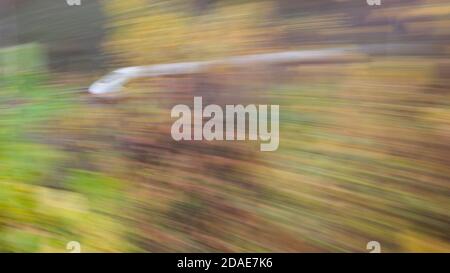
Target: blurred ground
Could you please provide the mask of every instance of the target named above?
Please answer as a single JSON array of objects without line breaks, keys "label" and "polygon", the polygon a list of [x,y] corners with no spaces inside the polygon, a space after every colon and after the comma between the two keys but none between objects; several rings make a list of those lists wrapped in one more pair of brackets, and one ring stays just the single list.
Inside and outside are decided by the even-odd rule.
[{"label": "blurred ground", "polygon": [[[366,252],[367,241],[380,241],[383,252],[449,252],[450,164],[450,81],[449,41],[450,2],[436,0],[386,1],[379,7],[370,7],[363,1],[220,1],[136,0],[83,1],[82,7],[69,7],[62,1],[7,1],[0,3],[0,147],[0,252],[64,252],[68,241],[79,241],[84,252],[240,252]],[[203,96],[204,104],[280,104],[280,147],[277,152],[261,153],[257,144],[252,142],[174,142],[170,136],[170,109],[177,104],[191,105],[196,95]],[[105,73],[121,67],[209,59],[230,56],[291,50],[363,46],[369,50],[345,56],[341,61],[287,66],[262,66],[239,69],[222,67],[197,75],[135,80],[128,84],[123,92],[112,98],[94,98],[87,93],[87,86]]]}]

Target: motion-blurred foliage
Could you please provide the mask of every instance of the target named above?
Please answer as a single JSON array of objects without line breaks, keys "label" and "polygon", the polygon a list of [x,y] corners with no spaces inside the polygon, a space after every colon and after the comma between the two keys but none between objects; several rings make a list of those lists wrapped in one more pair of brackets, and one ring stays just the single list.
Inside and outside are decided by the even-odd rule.
[{"label": "motion-blurred foliage", "polygon": [[[236,4],[232,5],[219,2],[206,12],[195,16],[186,8],[187,4],[178,3],[174,5],[174,1],[153,1],[139,0],[127,1],[114,0],[105,2],[105,11],[112,18],[107,26],[112,30],[106,40],[104,47],[111,54],[122,64],[131,65],[136,65],[208,59],[215,57],[229,56],[267,50],[269,38],[274,38],[275,33],[270,24],[270,13],[273,5],[271,1]],[[133,13],[132,17],[122,15],[128,12]],[[267,31],[271,31],[271,37],[267,36]],[[137,11],[135,7],[141,7]]]},{"label": "motion-blurred foliage", "polygon": [[[107,20],[103,47],[111,69],[124,66],[211,59],[224,56],[307,48],[337,47],[368,43],[429,42],[434,51],[429,54],[387,54],[357,56],[364,61],[236,69],[222,68],[202,74],[175,78],[143,79],[130,83],[125,93],[112,98],[94,98],[76,90],[93,76],[82,73],[60,74],[46,69],[43,48],[35,44],[1,50],[0,107],[0,251],[63,252],[68,241],[80,241],[83,251],[347,251],[366,252],[367,241],[380,241],[383,251],[449,251],[450,116],[448,22],[450,5],[444,1],[393,1],[395,5],[374,10],[356,1],[205,1],[101,0]],[[223,142],[176,143],[170,139],[170,108],[177,103],[190,104],[194,95],[201,95],[207,104],[279,104],[281,108],[279,151],[260,154],[254,144],[245,142]]]},{"label": "motion-blurred foliage", "polygon": [[[115,240],[115,233],[123,228],[105,213],[116,213],[123,198],[119,192],[121,183],[101,173],[70,169],[71,154],[60,147],[49,138],[44,139],[48,133],[55,135],[56,131],[45,131],[45,126],[66,113],[79,110],[79,103],[73,95],[45,84],[49,79],[45,71],[45,54],[40,46],[35,44],[9,48],[0,52],[3,60],[3,72],[0,84],[2,95],[0,101],[1,113],[0,128],[0,251],[35,252],[64,252],[68,240],[78,240],[87,242],[84,246],[86,251],[118,251],[127,244],[120,239]],[[109,233],[107,241],[100,238]]]}]

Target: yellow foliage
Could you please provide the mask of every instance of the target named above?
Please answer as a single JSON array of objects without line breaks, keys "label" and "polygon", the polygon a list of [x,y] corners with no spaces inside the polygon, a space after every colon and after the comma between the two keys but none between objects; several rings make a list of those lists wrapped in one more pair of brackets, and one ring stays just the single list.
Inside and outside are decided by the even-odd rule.
[{"label": "yellow foliage", "polygon": [[[267,28],[260,26],[266,22],[267,16],[272,9],[270,2],[242,4],[234,5],[216,6],[213,11],[204,15],[192,17],[188,13],[168,11],[157,6],[146,4],[142,0],[122,1],[105,1],[105,11],[109,14],[111,19],[109,23],[111,30],[104,45],[106,50],[115,57],[115,61],[129,65],[143,65],[168,62],[176,62],[197,59],[201,59],[247,53],[263,49],[267,38]],[[119,16],[132,13],[134,16]],[[142,9],[136,10],[136,6],[140,6]]]}]

